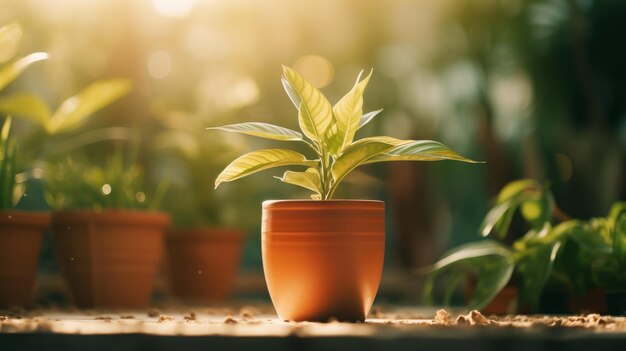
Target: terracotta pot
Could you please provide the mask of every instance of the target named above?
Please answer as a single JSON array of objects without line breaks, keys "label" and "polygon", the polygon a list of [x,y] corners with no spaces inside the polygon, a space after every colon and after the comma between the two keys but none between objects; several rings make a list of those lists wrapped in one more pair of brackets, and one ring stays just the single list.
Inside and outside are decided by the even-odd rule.
[{"label": "terracotta pot", "polygon": [[264,273],[270,295],[279,317],[285,320],[304,321],[327,321],[332,318],[344,321],[361,321],[365,319],[377,293],[383,267],[385,236],[385,216],[384,203],[379,201],[351,200],[285,200],[281,201],[264,201],[263,206],[262,235],[262,252]]},{"label": "terracotta pot", "polygon": [[36,272],[44,229],[50,225],[50,215],[46,213],[36,213],[13,210],[0,211],[0,306],[4,307],[19,306],[27,306],[31,303],[34,291]]},{"label": "terracotta pot", "polygon": [[171,291],[179,298],[192,301],[209,301],[226,299],[230,295],[237,274],[245,235],[243,231],[235,229],[181,229],[170,231],[166,238],[166,252],[167,270]]},{"label": "terracotta pot", "polygon": [[580,314],[588,314],[590,313],[607,314],[607,304],[605,290],[601,288],[589,288],[584,294],[579,296],[570,294],[569,299],[569,308],[571,313]]},{"label": "terracotta pot", "polygon": [[149,304],[157,270],[162,254],[164,228],[169,224],[169,216],[163,213],[142,211],[110,210],[99,212],[85,210],[83,211],[67,211],[54,213],[53,218],[54,238],[57,258],[73,301],[78,307],[144,307]]}]

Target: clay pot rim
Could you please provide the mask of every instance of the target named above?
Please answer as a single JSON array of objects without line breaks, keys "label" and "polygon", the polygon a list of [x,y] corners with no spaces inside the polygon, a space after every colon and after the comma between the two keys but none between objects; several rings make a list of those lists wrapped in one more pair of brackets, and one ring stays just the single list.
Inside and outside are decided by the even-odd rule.
[{"label": "clay pot rim", "polygon": [[69,209],[67,210],[60,210],[52,212],[52,224],[55,225],[70,223],[105,223],[150,225],[154,226],[165,227],[169,226],[170,222],[170,215],[166,212],[151,210],[125,209],[105,209],[101,210],[85,209]]},{"label": "clay pot rim", "polygon": [[39,227],[44,228],[48,227],[51,223],[52,218],[50,212],[44,211],[29,211],[21,210],[12,209],[8,210],[0,210],[0,224],[11,224],[35,227]]},{"label": "clay pot rim", "polygon": [[351,199],[336,199],[324,200],[302,199],[286,199],[282,200],[265,200],[262,204],[263,209],[277,209],[282,208],[287,209],[306,208],[313,209],[336,208],[340,208],[344,209],[348,208],[367,209],[384,209],[385,205],[385,201],[377,200]]}]

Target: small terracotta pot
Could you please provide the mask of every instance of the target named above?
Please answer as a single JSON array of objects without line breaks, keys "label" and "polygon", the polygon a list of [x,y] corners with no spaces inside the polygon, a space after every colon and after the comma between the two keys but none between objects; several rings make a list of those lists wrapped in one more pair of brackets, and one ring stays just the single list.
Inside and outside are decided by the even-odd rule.
[{"label": "small terracotta pot", "polygon": [[166,251],[167,271],[171,290],[177,297],[191,301],[209,301],[226,299],[230,295],[237,274],[245,235],[243,231],[235,229],[210,229],[182,229],[170,231],[166,238]]},{"label": "small terracotta pot", "polygon": [[82,211],[66,211],[54,213],[53,220],[54,238],[57,258],[74,303],[79,307],[144,307],[149,304],[157,270],[161,258],[163,243],[163,233],[169,222],[169,216],[165,213],[125,210],[107,210],[100,212],[86,210]]},{"label": "small terracotta pot", "polygon": [[27,306],[31,303],[34,291],[36,272],[44,229],[50,225],[50,215],[46,213],[36,213],[13,210],[0,211],[0,306],[4,307],[19,306]]},{"label": "small terracotta pot", "polygon": [[263,206],[262,233],[262,252],[264,273],[270,295],[279,317],[285,320],[302,321],[327,321],[332,318],[344,321],[364,321],[376,296],[383,268],[385,237],[385,217],[384,202],[359,200],[284,200],[280,201],[264,201]]}]

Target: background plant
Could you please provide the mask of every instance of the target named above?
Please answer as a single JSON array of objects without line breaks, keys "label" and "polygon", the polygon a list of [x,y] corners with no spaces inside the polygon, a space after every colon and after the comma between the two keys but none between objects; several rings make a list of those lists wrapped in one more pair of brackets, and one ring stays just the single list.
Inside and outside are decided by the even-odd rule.
[{"label": "background plant", "polygon": [[468,305],[471,309],[485,307],[513,278],[520,292],[520,305],[530,304],[536,311],[542,290],[551,281],[561,286],[574,295],[579,295],[594,287],[617,288],[623,289],[624,275],[620,269],[626,268],[623,244],[626,237],[626,227],[625,204],[616,203],[607,218],[596,218],[586,221],[569,219],[553,225],[552,212],[555,207],[551,193],[535,180],[521,180],[510,183],[502,189],[493,208],[487,214],[479,232],[484,236],[494,233],[501,239],[507,236],[513,216],[518,212],[530,228],[528,232],[509,246],[492,240],[488,240],[462,245],[445,253],[441,259],[431,267],[425,290],[425,300],[432,305],[436,279],[447,275],[447,284],[444,294],[444,303],[449,303],[455,289],[471,274],[476,278],[476,285]]},{"label": "background plant", "polygon": [[284,182],[311,190],[313,199],[327,200],[332,198],[337,188],[346,175],[360,165],[370,163],[392,161],[429,161],[452,160],[475,163],[463,157],[439,142],[427,140],[402,140],[385,136],[367,137],[355,141],[355,135],[358,130],[372,120],[381,110],[363,114],[363,94],[372,73],[361,80],[362,71],[359,75],[353,88],[333,106],[322,93],[291,68],[283,66],[283,85],[287,94],[298,111],[298,121],[302,134],[293,130],[265,123],[252,122],[209,128],[251,135],[276,140],[302,142],[314,152],[317,158],[308,160],[302,153],[286,149],[265,149],[248,153],[236,159],[223,170],[214,182],[216,188],[223,182],[229,182],[269,168],[294,165],[308,167],[304,172],[287,171],[278,179]]},{"label": "background plant", "polygon": [[109,209],[157,209],[167,188],[167,181],[160,182],[156,189],[150,192],[146,190],[145,177],[141,168],[130,160],[125,160],[122,152],[118,151],[106,159],[104,163],[99,165],[88,162],[85,158],[69,157],[62,162],[49,163],[46,169],[46,200],[54,209],[92,209],[96,210]]}]

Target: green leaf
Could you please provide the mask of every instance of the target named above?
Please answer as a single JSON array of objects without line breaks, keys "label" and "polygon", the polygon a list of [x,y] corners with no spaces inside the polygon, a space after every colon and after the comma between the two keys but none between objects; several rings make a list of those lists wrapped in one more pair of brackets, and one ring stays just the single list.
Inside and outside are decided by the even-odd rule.
[{"label": "green leaf", "polygon": [[609,214],[609,223],[614,254],[622,264],[626,264],[626,202],[618,202],[613,205]]},{"label": "green leaf", "polygon": [[380,110],[372,111],[362,115],[359,122],[358,129],[359,129],[366,125],[367,124],[375,117],[381,112],[384,110],[382,109],[378,109]]},{"label": "green leaf", "polygon": [[508,184],[501,190],[497,197],[496,204],[488,213],[482,223],[480,229],[481,235],[486,236],[493,232],[501,238],[505,237],[508,232],[511,222],[515,213],[520,206],[522,207],[522,215],[534,229],[539,229],[543,227],[545,223],[550,221],[552,213],[553,201],[552,195],[544,189],[537,181],[530,179],[522,179]]},{"label": "green leaf", "polygon": [[297,109],[299,109],[301,103],[301,99],[297,92],[289,83],[285,78],[281,78],[281,82],[288,96],[296,108]]},{"label": "green leaf", "polygon": [[50,135],[70,131],[79,127],[84,123],[89,116],[120,98],[128,93],[132,86],[130,81],[125,79],[113,79],[100,81],[93,83],[84,89],[78,94],[67,99],[61,105],[54,113],[50,119],[46,129]]},{"label": "green leaf", "polygon": [[407,142],[408,141],[388,137],[381,136],[377,137],[362,138],[347,148],[336,160],[332,166],[331,172],[336,185],[351,171],[360,165],[365,163],[372,158],[397,146]]},{"label": "green leaf", "polygon": [[29,119],[39,124],[44,128],[48,122],[50,115],[50,111],[48,105],[40,98],[38,96],[26,93],[18,93],[0,98],[0,112],[6,114]]},{"label": "green leaf", "polygon": [[286,171],[282,177],[275,177],[285,183],[286,183],[302,187],[312,191],[319,195],[321,192],[321,182],[319,174],[316,169],[310,168],[303,172]]},{"label": "green leaf", "polygon": [[[424,292],[432,295],[432,286],[436,278],[441,274],[450,273],[454,276],[458,276],[459,272],[475,273],[477,277],[477,281],[473,293],[469,303],[469,308],[478,309],[482,308],[488,304],[509,281],[513,272],[515,263],[512,252],[504,246],[494,241],[482,241],[462,245],[449,251],[437,262],[430,269],[431,273],[429,277],[428,289]],[[453,279],[455,284],[461,281],[458,279]]]},{"label": "green leaf", "polygon": [[207,128],[209,130],[213,129],[250,135],[269,139],[287,141],[302,141],[302,134],[293,130],[286,128],[266,123],[254,122],[250,122],[246,123],[243,123],[227,125],[224,126]]},{"label": "green leaf", "polygon": [[283,66],[283,71],[284,77],[290,87],[295,91],[297,98],[300,102],[298,107],[299,115],[298,114],[300,128],[307,137],[321,146],[323,144],[326,131],[331,124],[333,118],[331,105],[323,94],[319,90],[309,83],[293,69]]},{"label": "green leaf", "polygon": [[361,119],[363,103],[363,94],[373,71],[372,69],[367,77],[359,81],[363,71],[361,71],[353,88],[336,103],[333,107],[333,113],[337,130],[329,142],[340,144],[334,148],[339,153],[352,144],[355,134],[358,129]]},{"label": "green leaf", "polygon": [[546,282],[551,273],[554,261],[562,245],[562,241],[556,241],[545,245],[531,245],[527,247],[519,253],[516,259],[516,268],[521,277],[519,285],[521,298],[521,303],[530,302],[533,307],[537,307],[541,293]]},{"label": "green leaf", "polygon": [[473,163],[482,163],[461,156],[443,144],[435,141],[427,140],[417,140],[413,141],[408,141],[376,157],[370,159],[367,163],[394,161],[431,161],[452,160]]},{"label": "green leaf", "polygon": [[215,182],[215,189],[223,182],[229,182],[269,168],[291,165],[299,165],[311,167],[316,167],[319,161],[311,160],[307,160],[305,156],[297,152],[285,149],[265,149],[248,153],[238,158],[228,165],[218,176]]},{"label": "green leaf", "polygon": [[19,59],[11,63],[4,65],[0,70],[0,91],[2,90],[9,84],[25,71],[30,65],[36,62],[44,60],[48,58],[48,53],[38,52],[26,56]]}]

